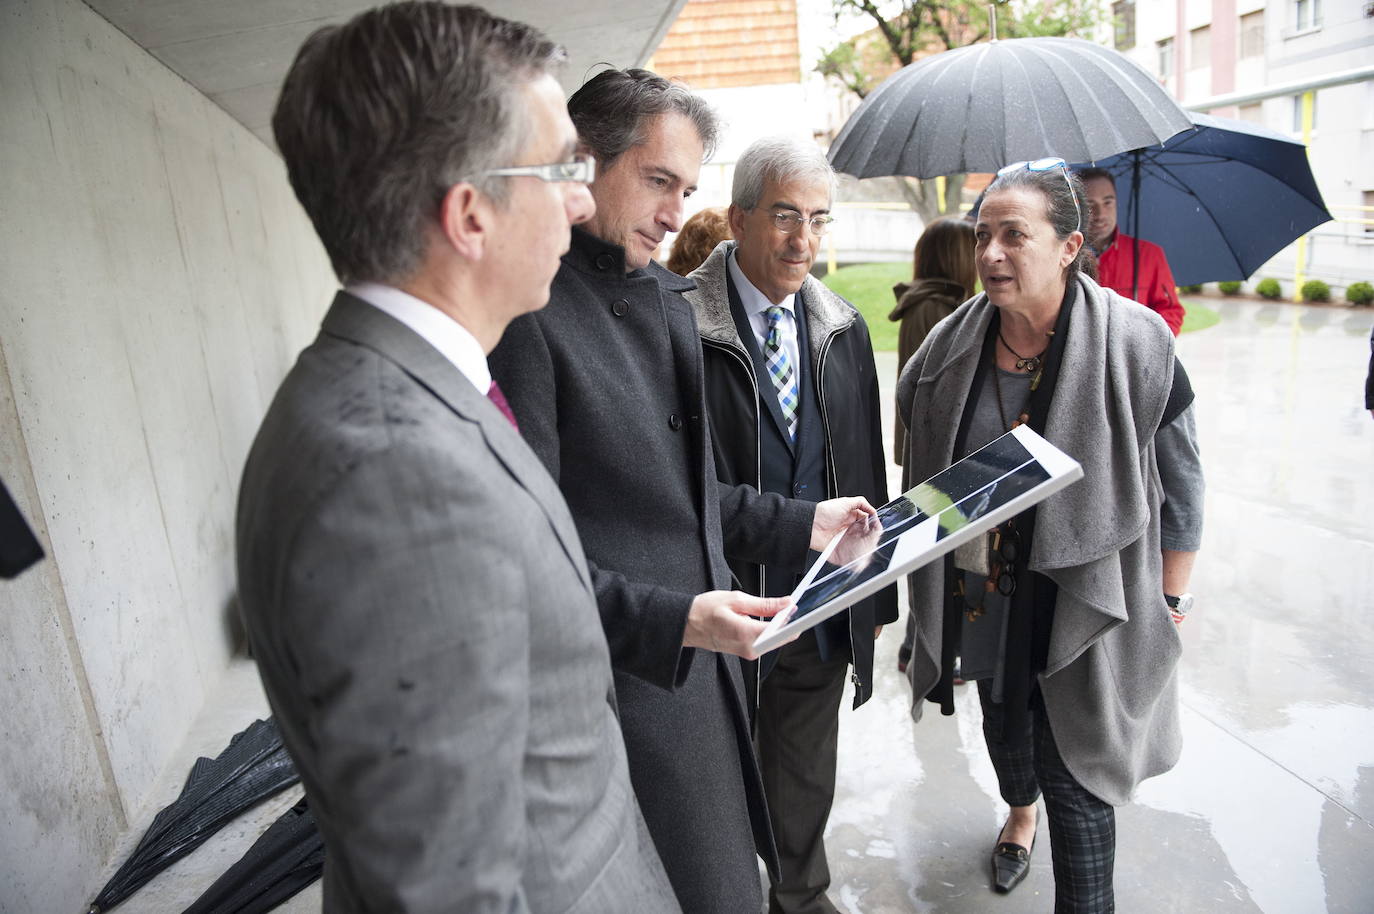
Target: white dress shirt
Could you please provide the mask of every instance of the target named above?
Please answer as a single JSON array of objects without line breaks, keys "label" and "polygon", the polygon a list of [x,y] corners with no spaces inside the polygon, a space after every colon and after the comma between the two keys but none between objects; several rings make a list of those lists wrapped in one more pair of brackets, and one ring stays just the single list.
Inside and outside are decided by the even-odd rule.
[{"label": "white dress shirt", "polygon": [[440,309],[396,288],[373,282],[361,282],[348,285],[345,291],[386,313],[406,325],[429,343],[454,365],[477,389],[483,396],[487,396],[492,380],[485,353],[477,339],[464,327]]},{"label": "white dress shirt", "polygon": [[[750,282],[736,262],[735,250],[732,250],[727,261],[727,266],[744,309],[749,318],[760,352],[763,352],[769,329],[769,320],[766,312],[774,304]],[[784,310],[784,315],[779,324],[783,347],[798,378],[800,369],[798,339],[798,325],[794,308],[796,294],[790,294],[778,303]]]}]

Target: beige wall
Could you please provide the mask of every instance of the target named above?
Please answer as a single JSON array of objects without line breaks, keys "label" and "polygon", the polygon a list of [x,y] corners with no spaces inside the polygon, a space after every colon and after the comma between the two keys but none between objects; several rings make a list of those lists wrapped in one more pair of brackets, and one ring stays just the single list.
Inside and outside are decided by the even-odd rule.
[{"label": "beige wall", "polygon": [[281,161],[256,138],[77,0],[46,0],[0,6],[0,454],[0,474],[40,533],[50,558],[16,581],[0,583],[0,911],[77,910],[89,900],[116,838],[149,804],[149,789],[226,666],[231,651],[232,513],[242,460],[270,395],[299,348],[309,341],[334,287],[327,263],[286,183]]}]

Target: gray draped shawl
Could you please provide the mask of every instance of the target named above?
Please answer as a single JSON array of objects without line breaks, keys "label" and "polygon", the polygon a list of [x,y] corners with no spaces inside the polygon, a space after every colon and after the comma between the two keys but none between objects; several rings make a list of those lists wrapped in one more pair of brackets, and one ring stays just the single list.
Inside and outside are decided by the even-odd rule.
[{"label": "gray draped shawl", "polygon": [[[1181,641],[1163,601],[1160,538],[1161,487],[1153,443],[1170,392],[1174,362],[1174,338],[1159,315],[1079,275],[1074,281],[1072,310],[1059,377],[1046,420],[1045,437],[1083,465],[1084,478],[1039,504],[1029,566],[1059,585],[1047,665],[1038,678],[1046,709],[1064,764],[1084,787],[1109,804],[1125,804],[1140,781],[1171,769],[1182,747],[1175,684]],[[903,370],[898,387],[898,407],[910,430],[906,476],[914,485],[952,463],[955,440],[994,307],[982,293],[937,326]],[[935,562],[912,574],[912,603],[917,639],[907,674],[913,686],[913,717],[919,720],[926,695],[938,684],[945,594],[944,562]]]}]

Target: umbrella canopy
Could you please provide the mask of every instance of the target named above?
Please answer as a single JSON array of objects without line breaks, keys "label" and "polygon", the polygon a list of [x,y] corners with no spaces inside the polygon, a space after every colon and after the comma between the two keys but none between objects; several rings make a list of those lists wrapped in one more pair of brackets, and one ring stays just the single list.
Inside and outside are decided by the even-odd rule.
[{"label": "umbrella canopy", "polygon": [[178,799],[159,812],[133,852],[92,903],[91,914],[110,910],[164,869],[191,852],[227,822],[260,801],[300,780],[283,745],[275,722],[259,720],[232,738],[228,747],[213,760],[203,757],[196,760]]},{"label": "umbrella canopy", "polygon": [[182,914],[262,914],[275,908],[319,878],[322,873],[325,849],[306,799],[302,799],[269,827],[244,855]]},{"label": "umbrella canopy", "polygon": [[1146,70],[1114,50],[1078,39],[1038,37],[995,41],[943,52],[904,67],[873,91],[844,126],[829,152],[835,169],[860,178],[899,175],[921,178],[968,172],[993,172],[1012,162],[1058,155],[1069,162],[1102,159],[1120,152],[1157,143],[1191,126],[1187,115]]},{"label": "umbrella canopy", "polygon": [[1316,184],[1304,144],[1257,124],[1193,113],[1194,128],[1156,145],[1118,155],[1094,163],[1117,176],[1118,225],[1123,231],[1162,246],[1177,284],[1191,285],[1203,282],[1246,279],[1273,255],[1311,229],[1331,219]]}]

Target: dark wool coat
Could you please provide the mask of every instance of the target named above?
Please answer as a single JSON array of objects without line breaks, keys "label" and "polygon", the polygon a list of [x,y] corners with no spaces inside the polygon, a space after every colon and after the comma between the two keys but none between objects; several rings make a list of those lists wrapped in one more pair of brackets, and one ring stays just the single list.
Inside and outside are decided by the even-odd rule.
[{"label": "dark wool coat", "polygon": [[[870,337],[862,316],[849,303],[809,276],[797,294],[805,311],[810,338],[810,371],[825,430],[827,497],[862,495],[877,507],[887,501],[886,469],[882,441],[879,390]],[[756,379],[754,364],[733,320],[727,290],[727,257],[735,242],[723,242],[690,277],[698,286],[684,295],[695,308],[703,346],[709,414],[718,475],[727,482],[761,486],[759,431],[759,384],[769,389],[770,379]],[[897,621],[897,589],[894,584],[848,610],[855,685],[854,708],[872,696],[873,626]],[[733,560],[731,566],[743,589],[753,593],[762,593],[761,565]]]},{"label": "dark wool coat", "polygon": [[704,402],[701,348],[691,308],[680,294],[693,284],[654,264],[626,274],[623,250],[576,228],[546,309],[514,320],[489,361],[528,442],[562,487],[590,563],[612,661],[631,775],[646,821],[685,912],[758,912],[761,900],[755,849],[776,869],[771,831],[750,738],[739,665],[735,658],[681,647],[692,596],[731,585],[725,553],[755,561],[802,567],[815,507],[742,487],[726,489],[717,480]]}]

